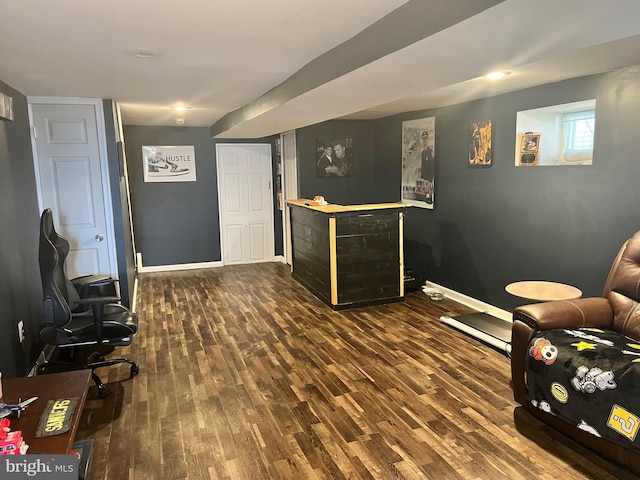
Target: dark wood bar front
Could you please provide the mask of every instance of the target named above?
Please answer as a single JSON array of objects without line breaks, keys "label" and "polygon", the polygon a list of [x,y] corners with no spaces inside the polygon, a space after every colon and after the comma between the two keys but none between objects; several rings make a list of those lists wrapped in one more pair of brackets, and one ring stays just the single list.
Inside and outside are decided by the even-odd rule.
[{"label": "dark wood bar front", "polygon": [[292,276],[335,310],[374,304],[395,302],[404,300],[403,217],[405,205],[397,203],[346,206],[338,205],[313,205],[310,200],[300,199],[286,201],[290,208],[292,259]]}]

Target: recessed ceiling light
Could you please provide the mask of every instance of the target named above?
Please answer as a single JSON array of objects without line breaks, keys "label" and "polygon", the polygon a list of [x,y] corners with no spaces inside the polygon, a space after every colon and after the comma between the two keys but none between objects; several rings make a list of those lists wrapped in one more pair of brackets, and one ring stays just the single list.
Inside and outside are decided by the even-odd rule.
[{"label": "recessed ceiling light", "polygon": [[173,109],[177,111],[185,111],[189,109],[189,107],[185,106],[174,106]]},{"label": "recessed ceiling light", "polygon": [[159,53],[150,49],[142,48],[138,48],[140,49],[135,49],[129,50],[125,52],[137,58],[151,58],[156,56],[160,54]]},{"label": "recessed ceiling light", "polygon": [[486,77],[494,80],[503,78],[511,73],[512,72],[504,71],[494,71],[486,75]]}]

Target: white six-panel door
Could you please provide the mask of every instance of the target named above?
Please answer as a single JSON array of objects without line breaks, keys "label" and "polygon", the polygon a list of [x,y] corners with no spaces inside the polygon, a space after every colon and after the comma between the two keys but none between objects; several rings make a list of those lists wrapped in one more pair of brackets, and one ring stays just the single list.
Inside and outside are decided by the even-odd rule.
[{"label": "white six-panel door", "polygon": [[100,131],[98,120],[103,112],[97,112],[98,102],[86,104],[30,103],[30,111],[34,128],[34,157],[41,208],[52,208],[56,230],[70,242],[70,251],[66,261],[67,272],[70,278],[88,274],[115,274],[113,247],[113,230],[107,219],[106,201],[111,200],[104,183],[106,176],[101,149],[104,134]]},{"label": "white six-panel door", "polygon": [[216,144],[222,261],[224,265],[266,262],[274,260],[274,241],[271,146],[267,144]]}]

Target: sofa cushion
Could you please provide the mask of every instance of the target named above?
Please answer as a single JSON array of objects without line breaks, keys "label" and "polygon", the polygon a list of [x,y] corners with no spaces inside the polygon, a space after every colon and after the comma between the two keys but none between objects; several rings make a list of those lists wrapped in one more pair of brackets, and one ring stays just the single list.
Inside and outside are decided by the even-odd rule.
[{"label": "sofa cushion", "polygon": [[527,396],[532,405],[560,418],[590,433],[613,441],[625,447],[640,448],[640,342],[614,331],[591,328],[575,329],[558,329],[541,332],[532,339],[526,361]]}]

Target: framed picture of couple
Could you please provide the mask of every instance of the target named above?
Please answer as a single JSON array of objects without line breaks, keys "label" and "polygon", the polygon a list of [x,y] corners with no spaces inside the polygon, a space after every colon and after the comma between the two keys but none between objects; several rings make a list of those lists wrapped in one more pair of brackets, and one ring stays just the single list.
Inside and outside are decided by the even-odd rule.
[{"label": "framed picture of couple", "polygon": [[352,139],[347,137],[346,138],[324,139],[316,139],[316,177],[347,177],[352,175],[353,165],[352,152]]}]

